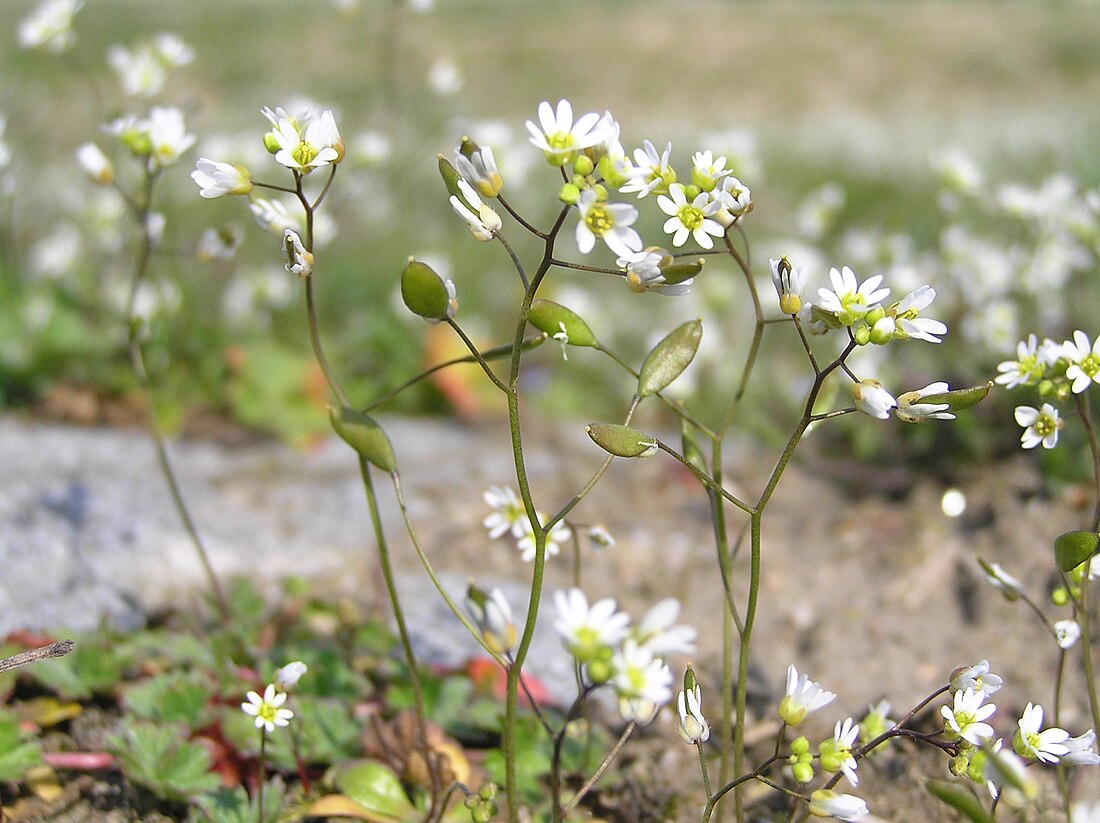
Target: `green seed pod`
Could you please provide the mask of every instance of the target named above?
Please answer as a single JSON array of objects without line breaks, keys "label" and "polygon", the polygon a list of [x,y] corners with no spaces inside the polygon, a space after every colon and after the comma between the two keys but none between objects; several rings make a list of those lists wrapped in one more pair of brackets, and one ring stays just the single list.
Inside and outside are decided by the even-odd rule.
[{"label": "green seed pod", "polygon": [[329,407],[330,420],[335,432],[362,457],[383,471],[392,472],[396,469],[396,459],[388,437],[380,426],[368,415],[346,407],[338,409]]},{"label": "green seed pod", "polygon": [[702,324],[700,318],[681,325],[664,338],[651,350],[641,368],[637,393],[643,397],[659,392],[672,383],[687,367],[693,359],[698,349],[702,334]]},{"label": "green seed pod", "polygon": [[566,343],[573,346],[596,347],[598,343],[590,328],[580,316],[564,306],[546,299],[536,299],[531,304],[528,320],[534,327],[551,336],[560,335],[563,329],[566,335]]},{"label": "green seed pod", "polygon": [[674,263],[660,267],[661,274],[667,284],[677,284],[693,278],[700,274],[705,262],[704,258],[700,258],[694,262],[686,263]]},{"label": "green seed pod", "polygon": [[445,158],[441,153],[437,157],[438,167],[449,195],[459,197],[465,204],[465,201],[458,187],[458,181],[462,178],[450,161]]},{"label": "green seed pod", "polygon": [[683,680],[683,690],[686,692],[693,690],[697,684],[696,676],[691,666],[690,665],[686,668]]},{"label": "green seed pod", "polygon": [[1069,531],[1057,536],[1054,545],[1054,553],[1057,566],[1063,572],[1070,572],[1093,556],[1097,550],[1100,537],[1096,532],[1084,531]]},{"label": "green seed pod", "polygon": [[451,303],[452,295],[443,278],[428,265],[410,257],[401,277],[401,292],[404,303],[413,313],[425,319],[437,321],[446,319],[454,313]]},{"label": "green seed pod", "polygon": [[594,423],[586,426],[586,432],[595,443],[606,451],[615,456],[632,458],[639,457],[649,457],[657,451],[657,444],[655,439],[636,429],[624,425],[601,423]]},{"label": "green seed pod", "polygon": [[939,394],[927,395],[921,398],[921,403],[938,404],[948,404],[950,412],[956,412],[973,406],[985,399],[994,384],[991,380],[985,384],[973,387],[953,390]]}]

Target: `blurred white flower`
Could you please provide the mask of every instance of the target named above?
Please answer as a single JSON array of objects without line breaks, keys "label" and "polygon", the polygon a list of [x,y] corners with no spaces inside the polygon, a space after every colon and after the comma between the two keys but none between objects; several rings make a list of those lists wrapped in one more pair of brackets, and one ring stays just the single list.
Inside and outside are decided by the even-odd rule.
[{"label": "blurred white flower", "polygon": [[200,188],[200,195],[204,198],[215,198],[226,194],[245,195],[253,190],[250,172],[245,167],[212,160],[201,156],[190,176]]},{"label": "blurred white flower", "polygon": [[282,238],[288,229],[298,231],[302,228],[300,219],[291,215],[285,203],[256,196],[250,203],[250,209],[257,225],[275,237]]},{"label": "blurred white flower", "polygon": [[107,55],[108,63],[118,76],[124,94],[130,96],[153,97],[162,90],[167,78],[166,65],[150,45],[139,46],[132,50],[120,45],[114,45],[109,48]]},{"label": "blurred white flower", "polygon": [[1016,753],[1022,757],[1047,763],[1057,763],[1060,757],[1070,751],[1064,744],[1070,735],[1064,729],[1053,727],[1040,731],[1044,713],[1041,705],[1035,705],[1029,702],[1018,721],[1017,729],[1013,736],[1013,742]]},{"label": "blurred white flower", "polygon": [[1075,645],[1081,634],[1081,630],[1079,624],[1074,620],[1066,619],[1057,621],[1054,625],[1055,637],[1060,648],[1064,649],[1068,649]]},{"label": "blurred white flower", "polygon": [[168,166],[176,162],[195,142],[195,136],[186,132],[183,112],[176,108],[153,107],[150,112],[148,123],[148,133],[151,146],[151,156],[161,166]]},{"label": "blurred white flower", "polygon": [[694,642],[697,636],[696,630],[689,625],[675,625],[681,610],[681,604],[677,599],[669,597],[660,601],[649,609],[631,633],[637,644],[660,656],[666,656],[672,654],[692,654],[695,650]]},{"label": "blurred white flower", "polygon": [[626,637],[630,618],[626,613],[617,611],[615,599],[605,598],[590,605],[582,590],[574,587],[566,591],[557,591],[554,595],[554,602],[557,615],[553,625],[563,640],[566,649],[579,661],[586,662],[597,658],[602,650],[614,648]]},{"label": "blurred white flower", "polygon": [[[988,660],[983,659],[977,664],[967,667],[962,667],[952,672],[949,682],[949,686],[952,693],[968,690],[980,691],[987,695],[991,695],[997,692],[1003,684],[1003,680],[1000,676],[990,672],[990,666]],[[990,576],[990,580],[999,588],[1010,586],[1018,595],[1020,586],[1019,582],[1005,573],[998,564],[981,564]],[[990,570],[996,571],[996,582]]]},{"label": "blurred white flower", "polygon": [[611,683],[619,699],[620,714],[627,720],[633,720],[641,724],[650,722],[660,707],[671,699],[673,675],[668,666],[649,649],[639,645],[631,638],[627,638],[612,657],[613,676]]},{"label": "blurred white flower", "polygon": [[463,86],[465,81],[460,68],[456,62],[448,57],[437,57],[430,66],[427,79],[428,85],[437,96],[451,96],[458,92]]},{"label": "blurred white flower", "polygon": [[112,163],[95,143],[89,142],[81,145],[76,152],[76,158],[80,166],[91,181],[99,185],[109,185],[114,179],[114,171]]},{"label": "blurred white flower", "polygon": [[300,661],[295,661],[285,665],[277,670],[274,677],[274,684],[276,688],[284,691],[288,691],[297,685],[301,677],[305,675],[308,670],[307,665]]},{"label": "blurred white flower", "polygon": [[41,49],[52,54],[59,54],[71,48],[75,42],[75,36],[72,30],[73,18],[83,5],[85,0],[48,0],[42,3],[29,15],[20,22],[18,35],[21,46],[25,48]]}]

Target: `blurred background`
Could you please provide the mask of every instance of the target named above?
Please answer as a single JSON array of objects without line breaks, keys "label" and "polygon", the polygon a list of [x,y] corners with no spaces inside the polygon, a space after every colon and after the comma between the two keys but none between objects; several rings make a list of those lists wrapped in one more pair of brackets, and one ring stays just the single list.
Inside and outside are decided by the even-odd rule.
[{"label": "blurred background", "polygon": [[[141,405],[125,352],[124,302],[136,245],[120,197],[87,181],[73,155],[78,145],[92,140],[111,155],[123,180],[134,169],[101,124],[161,104],[181,107],[198,143],[158,184],[155,205],[167,225],[142,304],[150,320],[149,354],[166,426],[196,434],[238,425],[304,445],[327,429],[324,385],[311,360],[299,283],[283,270],[279,242],[254,224],[243,197],[204,201],[188,175],[199,155],[247,165],[256,179],[286,186],[290,175],[263,150],[263,106],[332,108],[348,149],[318,226],[318,294],[326,343],[355,400],[364,404],[426,365],[461,352],[446,327],[428,328],[400,305],[397,279],[409,254],[427,260],[457,284],[462,326],[484,347],[510,341],[521,288],[499,245],[474,243],[449,207],[434,158],[452,154],[463,134],[494,148],[510,203],[537,226],[550,225],[560,178],[528,141],[524,124],[542,100],[570,99],[577,113],[609,110],[621,124],[624,147],[672,142],[672,162],[686,178],[696,150],[722,155],[752,192],[755,210],[744,220],[761,295],[771,305],[767,258],[782,255],[811,271],[811,298],[833,266],[850,265],[861,278],[883,273],[896,298],[927,282],[939,293],[929,313],[951,327],[945,343],[866,347],[851,360],[855,370],[898,393],[943,379],[954,387],[983,383],[1030,331],[1062,341],[1077,327],[1095,336],[1100,244],[1100,6],[1076,0],[631,2],[420,0],[305,2],[89,0],[75,17],[76,44],[62,55],[21,48],[13,26],[0,40],[0,403],[85,422],[127,421]],[[604,343],[636,362],[656,339],[688,318],[705,318],[701,356],[675,388],[713,418],[728,400],[752,329],[742,276],[731,265],[713,257],[687,297],[631,294],[617,277],[558,271],[543,293],[582,314]],[[953,426],[838,427],[837,448],[865,455],[896,449],[938,465],[1019,448],[1010,408],[1023,400],[1003,393]],[[546,415],[621,416],[631,392],[629,378],[591,350],[574,350],[565,364],[554,345],[529,356],[528,402]],[[790,329],[772,326],[741,425],[754,437],[779,443],[811,378]],[[404,414],[458,413],[470,420],[504,413],[475,370],[465,367],[401,395],[386,408]],[[192,54],[126,90],[117,46],[136,60],[165,31],[177,35]],[[645,200],[639,227],[648,243],[667,243],[658,209]],[[513,223],[504,229],[522,256],[538,250]],[[1074,475],[1073,448],[1043,456]],[[580,261],[569,222],[558,256]],[[12,0],[5,16],[18,21],[36,4]],[[602,246],[583,262],[614,265]]]}]

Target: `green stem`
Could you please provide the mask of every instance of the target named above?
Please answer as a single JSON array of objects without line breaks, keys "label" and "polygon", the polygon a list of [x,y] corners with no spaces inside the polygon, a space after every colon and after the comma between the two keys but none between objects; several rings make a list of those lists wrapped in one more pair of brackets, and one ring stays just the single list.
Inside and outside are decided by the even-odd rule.
[{"label": "green stem", "polygon": [[563,812],[567,813],[573,809],[596,784],[621,750],[636,728],[636,721],[630,721],[611,750],[590,777],[578,790],[576,794],[563,806]]},{"label": "green stem", "polygon": [[507,386],[498,378],[473,342],[459,325],[453,318],[447,318],[445,322],[453,329],[470,351],[471,355],[480,366],[486,375],[495,386],[500,390],[505,393],[509,391]]},{"label": "green stem", "polygon": [[257,798],[259,823],[264,823],[265,819],[264,800],[264,788],[266,780],[266,741],[267,737],[265,729],[261,727],[260,731],[261,737],[261,742],[259,756],[259,782],[257,792]]},{"label": "green stem", "polygon": [[659,440],[655,440],[658,449],[672,456],[694,474],[706,488],[722,497],[746,513],[751,514],[754,510],[750,505],[742,501],[717,484],[715,480],[689,461],[686,457]]},{"label": "green stem", "polygon": [[[733,745],[733,772],[738,775],[742,773],[745,754],[744,737],[749,659],[752,632],[754,626],[759,594],[761,563],[761,511],[755,511],[750,517],[750,573],[749,588],[741,633],[738,661],[738,672],[736,686],[734,740]],[[743,820],[743,800],[742,793],[739,788],[735,793],[735,814],[738,821]]]}]

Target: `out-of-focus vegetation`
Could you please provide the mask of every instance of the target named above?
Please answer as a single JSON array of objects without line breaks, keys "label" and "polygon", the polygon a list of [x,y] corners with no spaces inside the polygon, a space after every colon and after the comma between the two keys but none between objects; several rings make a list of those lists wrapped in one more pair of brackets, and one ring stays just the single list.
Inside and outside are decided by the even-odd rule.
[{"label": "out-of-focus vegetation", "polygon": [[[429,261],[457,282],[463,323],[483,344],[501,343],[511,335],[498,310],[519,286],[495,244],[474,244],[451,212],[435,169],[435,154],[450,154],[464,133],[494,147],[511,201],[528,217],[560,181],[527,141],[523,123],[542,99],[569,98],[577,111],[608,109],[632,130],[621,137],[628,151],[647,139],[673,142],[673,162],[685,169],[697,149],[723,154],[752,191],[756,209],[745,221],[762,290],[767,286],[767,257],[783,254],[811,269],[810,297],[833,266],[850,265],[862,276],[881,271],[898,294],[927,282],[939,291],[935,315],[952,327],[945,344],[907,353],[905,375],[876,363],[881,378],[908,389],[942,378],[957,386],[986,380],[1029,330],[1061,339],[1087,320],[1096,299],[1100,110],[1088,103],[1100,98],[1100,25],[1092,7],[1074,2],[689,2],[527,3],[439,2],[424,12],[405,2],[364,1],[354,6],[195,2],[167,5],[97,0],[79,11],[73,52],[55,56],[21,50],[11,34],[0,46],[0,104],[9,154],[0,209],[0,383],[5,404],[39,403],[65,385],[116,398],[132,393],[121,306],[134,250],[118,197],[85,181],[72,153],[112,117],[160,103],[182,106],[199,143],[159,184],[156,205],[168,223],[146,298],[154,315],[148,352],[166,422],[181,423],[197,409],[217,409],[246,424],[296,440],[325,429],[324,391],[304,338],[300,290],[279,262],[278,243],[254,225],[239,199],[202,202],[187,174],[198,155],[246,163],[258,179],[280,180],[259,139],[267,124],[258,109],[303,100],[334,109],[349,152],[319,235],[318,289],[324,334],[358,401],[367,401],[421,367],[457,351],[444,329],[428,330],[399,306],[397,276],[410,253]],[[622,350],[640,352],[675,324],[700,314],[709,317],[693,389],[705,394],[728,380],[748,336],[739,319],[712,316],[734,288],[734,271],[707,269],[686,299],[630,294],[617,279],[562,272],[546,292],[583,314],[599,335]],[[150,100],[124,97],[105,57],[111,44],[132,45],[165,30],[176,33],[196,51],[193,63],[172,70],[164,90]],[[548,413],[576,413],[586,382],[621,379],[581,352],[545,381],[564,391],[531,391]],[[767,437],[776,408],[802,388],[792,362],[748,408],[744,424]],[[452,380],[405,393],[389,408],[410,413],[471,404],[470,387]],[[225,229],[242,239],[233,260],[199,262],[206,230]],[[919,439],[949,437],[981,451],[990,440],[981,418],[974,426],[910,433]],[[657,238],[660,226],[651,215],[642,233]],[[15,20],[33,4],[16,3],[8,16]]]}]

